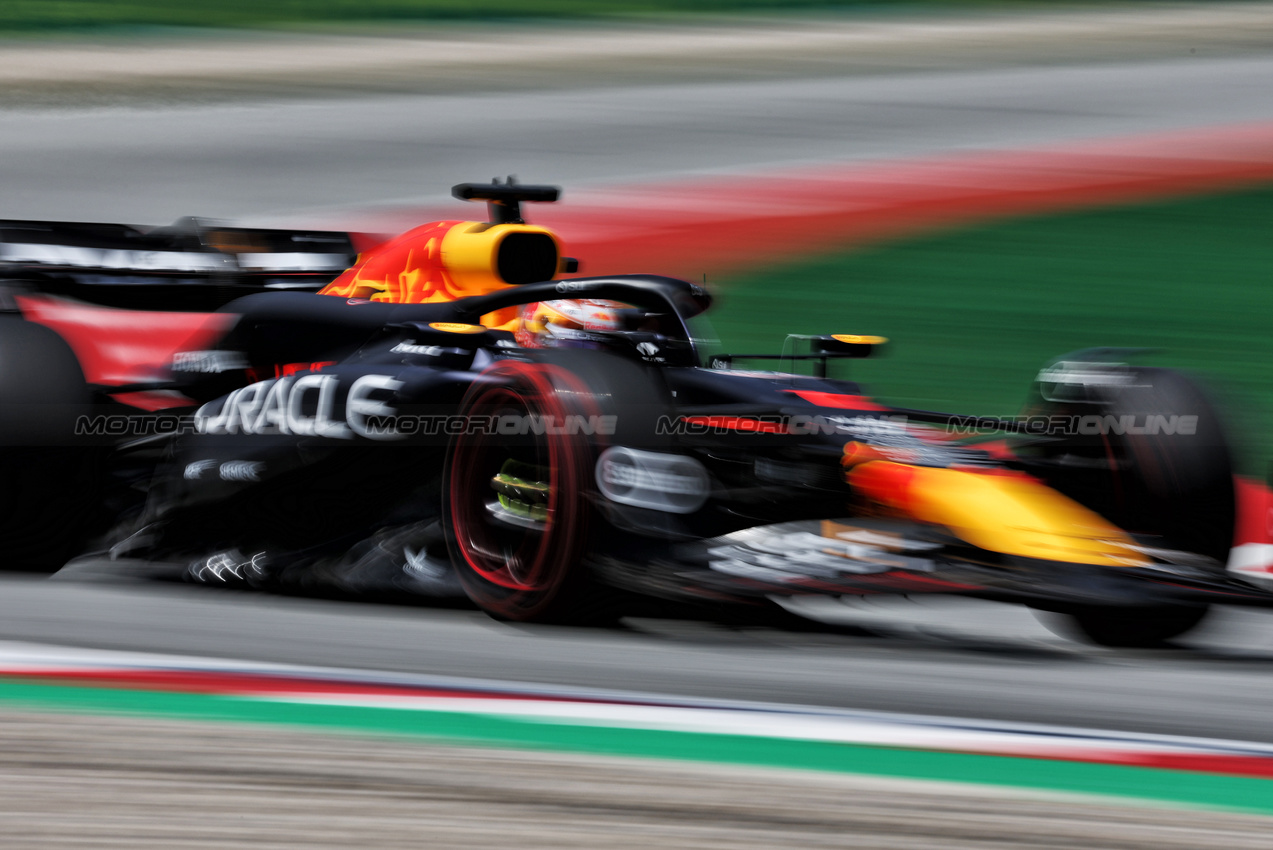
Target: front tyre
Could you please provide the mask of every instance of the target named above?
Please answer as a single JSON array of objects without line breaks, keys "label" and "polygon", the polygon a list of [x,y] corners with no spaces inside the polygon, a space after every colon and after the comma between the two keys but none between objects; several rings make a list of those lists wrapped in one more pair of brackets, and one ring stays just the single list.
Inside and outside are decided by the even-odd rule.
[{"label": "front tyre", "polygon": [[1051,615],[1042,622],[1049,627],[1065,636],[1075,635],[1097,645],[1118,648],[1143,648],[1158,647],[1193,630],[1204,620],[1210,608],[1205,605],[1192,606],[1173,605],[1152,607],[1086,606],[1068,609],[1058,624]]},{"label": "front tyre", "polygon": [[[1120,427],[1124,433],[1102,433],[1043,444],[1041,463],[1034,471],[1058,489],[1106,517],[1120,527],[1157,547],[1185,551],[1212,559],[1217,575],[1223,575],[1233,538],[1236,515],[1233,460],[1222,417],[1203,388],[1186,374],[1167,369],[1129,366],[1122,371],[1107,369],[1105,384],[1080,391],[1070,388],[1070,399],[1060,400],[1041,391],[1029,413],[1145,426],[1140,429]],[[1207,605],[1118,606],[1086,605],[1067,608],[1061,620],[1049,616],[1043,621],[1055,631],[1077,635],[1099,645],[1114,647],[1157,647],[1198,627],[1208,613]]]}]

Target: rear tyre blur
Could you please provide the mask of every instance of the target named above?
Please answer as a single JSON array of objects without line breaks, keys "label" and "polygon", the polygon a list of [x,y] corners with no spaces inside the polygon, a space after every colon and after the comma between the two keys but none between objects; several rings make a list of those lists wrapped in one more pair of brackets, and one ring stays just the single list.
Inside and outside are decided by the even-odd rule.
[{"label": "rear tyre blur", "polygon": [[52,572],[81,550],[98,510],[97,450],[76,444],[74,430],[77,418],[89,411],[91,397],[77,359],[66,343],[52,330],[12,316],[0,318],[0,569]]}]

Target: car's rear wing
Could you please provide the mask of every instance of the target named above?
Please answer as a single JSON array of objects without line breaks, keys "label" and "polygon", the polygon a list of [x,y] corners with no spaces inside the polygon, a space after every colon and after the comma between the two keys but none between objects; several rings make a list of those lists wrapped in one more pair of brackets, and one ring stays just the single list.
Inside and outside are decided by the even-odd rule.
[{"label": "car's rear wing", "polygon": [[91,302],[138,309],[171,310],[211,310],[239,296],[261,291],[282,290],[317,291],[354,263],[356,255],[349,233],[229,227],[207,220],[186,217],[169,226],[151,228],[119,224],[0,220],[0,278],[24,283],[38,290],[66,295]]}]

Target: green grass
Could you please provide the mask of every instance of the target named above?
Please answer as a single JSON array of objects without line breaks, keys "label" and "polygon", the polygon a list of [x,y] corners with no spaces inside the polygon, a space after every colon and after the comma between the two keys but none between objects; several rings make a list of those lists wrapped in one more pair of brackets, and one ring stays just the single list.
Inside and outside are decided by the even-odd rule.
[{"label": "green grass", "polygon": [[[723,281],[713,321],[728,351],[777,352],[786,333],[871,333],[891,337],[890,347],[881,360],[849,363],[850,374],[881,398],[899,405],[995,415],[1018,412],[1037,367],[1058,354],[1089,346],[1144,346],[1163,350],[1146,361],[1209,373],[1249,421],[1266,420],[1273,409],[1273,188],[1260,188],[1233,194],[1017,220],[941,233],[775,268]],[[1273,454],[1273,431],[1247,427],[1244,437],[1247,470],[1262,473]]]},{"label": "green grass", "polygon": [[588,18],[624,16],[802,11],[917,6],[1019,5],[1049,3],[1054,0],[847,0],[607,0],[387,0],[0,0],[0,32],[33,33],[111,28],[172,27],[269,28],[348,22],[425,21],[557,18]]}]

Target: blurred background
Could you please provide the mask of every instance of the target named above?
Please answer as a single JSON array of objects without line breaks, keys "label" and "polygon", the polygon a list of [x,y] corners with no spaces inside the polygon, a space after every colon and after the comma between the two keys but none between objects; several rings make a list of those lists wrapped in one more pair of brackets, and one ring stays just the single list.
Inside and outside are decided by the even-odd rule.
[{"label": "blurred background", "polygon": [[[777,354],[787,333],[875,333],[893,340],[887,357],[853,367],[869,392],[896,404],[990,415],[1016,413],[1039,366],[1083,346],[1139,346],[1154,363],[1204,371],[1232,409],[1245,473],[1263,478],[1273,456],[1273,335],[1273,2],[765,2],[761,0],[216,0],[6,0],[0,4],[0,218],[163,224],[188,214],[252,225],[348,229],[383,238],[434,218],[484,217],[448,197],[451,184],[506,176],[564,187],[560,206],[528,209],[528,219],[556,227],[585,274],[659,272],[706,280],[720,299],[713,321],[726,350]],[[1021,612],[987,615],[984,608],[858,612],[845,620],[883,630],[798,641],[658,628],[579,649],[577,636],[501,632],[461,611],[385,615],[182,600],[183,609],[162,592],[52,591],[9,586],[0,601],[0,637],[475,675],[901,710],[1273,740],[1267,716],[1269,643],[1259,617],[1232,620],[1187,659],[1062,647]],[[1003,835],[1030,844],[1092,814],[1047,811],[1037,823],[1008,822]],[[552,847],[570,828],[567,818],[538,839]],[[1127,846],[1166,840],[1152,832],[1129,834]],[[52,747],[61,732],[22,731]],[[760,844],[783,844],[779,814],[775,828]],[[223,834],[226,847],[263,833]],[[280,616],[299,636],[280,643]]]},{"label": "blurred background", "polygon": [[[1093,344],[1162,349],[1163,362],[1205,370],[1220,379],[1235,405],[1260,422],[1270,409],[1273,361],[1264,324],[1268,303],[1273,126],[1272,17],[1265,3],[841,2],[449,2],[185,2],[7,2],[0,10],[0,176],[6,217],[163,223],[184,214],[270,224],[396,233],[431,217],[465,215],[445,194],[452,183],[509,174],[564,186],[565,202],[539,219],[557,226],[588,272],[647,271],[709,279],[722,299],[715,321],[728,349],[773,352],[787,332],[872,332],[894,339],[890,356],[857,374],[879,396],[901,404],[992,414],[1016,412],[1035,369],[1052,356]],[[1243,469],[1262,476],[1273,450],[1263,429],[1245,425]]]}]

